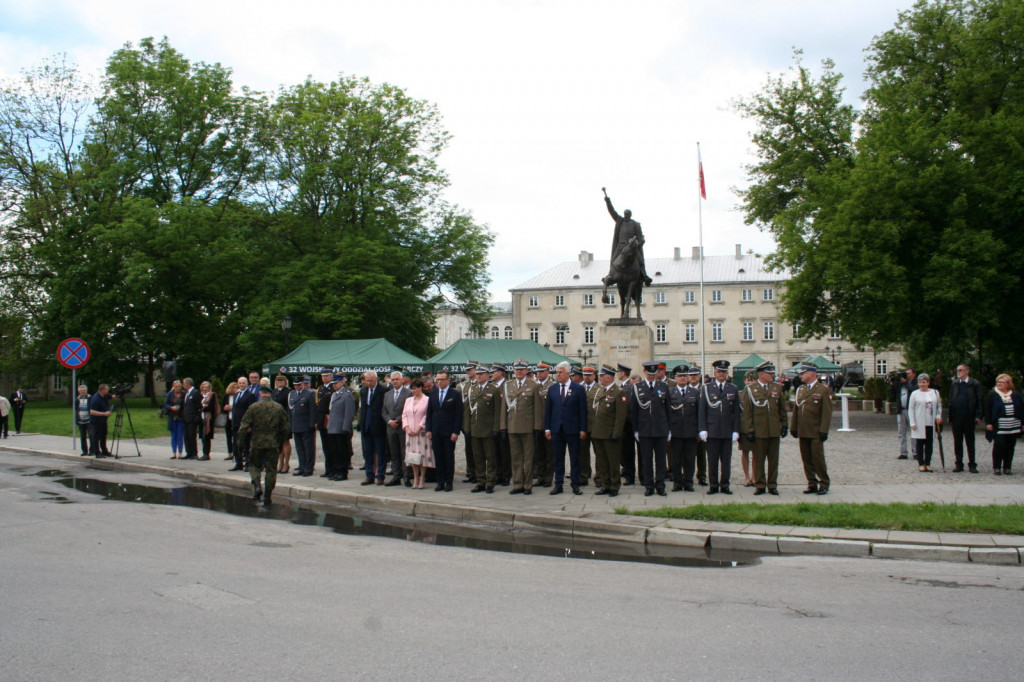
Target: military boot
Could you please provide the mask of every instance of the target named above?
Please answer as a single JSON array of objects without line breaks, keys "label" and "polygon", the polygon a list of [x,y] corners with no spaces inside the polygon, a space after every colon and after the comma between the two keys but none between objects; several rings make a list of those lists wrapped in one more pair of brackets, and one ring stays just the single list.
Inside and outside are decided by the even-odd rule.
[{"label": "military boot", "polygon": [[259,482],[252,482],[253,490],[253,502],[260,502],[263,492],[261,486]]},{"label": "military boot", "polygon": [[271,499],[271,495],[272,489],[268,488],[264,496],[263,501],[263,505],[266,509],[266,507],[270,507],[272,503]]}]

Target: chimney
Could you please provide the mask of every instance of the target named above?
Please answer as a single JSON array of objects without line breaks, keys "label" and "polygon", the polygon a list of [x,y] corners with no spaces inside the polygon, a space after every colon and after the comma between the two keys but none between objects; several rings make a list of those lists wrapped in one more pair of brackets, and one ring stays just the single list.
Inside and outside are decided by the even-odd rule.
[{"label": "chimney", "polygon": [[675,247],[674,249],[674,253],[673,260],[677,261],[681,260],[681,248],[679,247]]},{"label": "chimney", "polygon": [[584,250],[579,253],[579,262],[581,267],[585,268],[589,263],[593,261],[593,254]]},{"label": "chimney", "polygon": [[736,259],[741,259],[742,257],[742,249],[741,244],[736,244],[735,247],[735,255]]},{"label": "chimney", "polygon": [[697,246],[693,247],[692,254],[692,260],[701,260],[701,247]]}]

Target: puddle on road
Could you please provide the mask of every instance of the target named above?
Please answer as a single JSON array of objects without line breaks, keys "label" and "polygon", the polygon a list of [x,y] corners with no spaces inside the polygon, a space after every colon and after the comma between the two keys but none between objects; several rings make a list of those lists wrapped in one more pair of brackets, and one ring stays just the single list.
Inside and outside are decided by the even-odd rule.
[{"label": "puddle on road", "polygon": [[[314,503],[298,503],[285,497],[275,497],[271,508],[265,509],[237,490],[210,486],[161,487],[86,478],[53,468],[21,475],[43,477],[71,489],[116,501],[192,507],[239,516],[272,519],[307,526],[320,526],[341,534],[383,537],[436,545],[575,559],[605,560],[692,567],[726,568],[760,564],[760,555],[732,552],[726,553],[698,548],[665,547],[634,543],[619,543],[596,540],[576,540],[524,531],[498,531],[482,526],[467,526],[426,519],[352,510],[339,513],[338,508]],[[43,500],[69,504],[74,501],[49,491],[39,491]]]}]

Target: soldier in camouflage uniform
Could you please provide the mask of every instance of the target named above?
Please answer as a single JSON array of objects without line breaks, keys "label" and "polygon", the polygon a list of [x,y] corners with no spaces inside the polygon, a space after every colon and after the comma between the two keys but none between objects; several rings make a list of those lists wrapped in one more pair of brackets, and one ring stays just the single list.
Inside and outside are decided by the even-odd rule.
[{"label": "soldier in camouflage uniform", "polygon": [[[277,472],[276,468],[278,454],[291,431],[287,411],[271,398],[272,390],[269,386],[260,386],[260,400],[248,409],[242,419],[239,430],[243,442],[247,444],[249,449],[249,469],[254,493],[253,498],[255,503],[262,498],[264,507],[271,506],[271,495],[276,483]],[[260,471],[265,470],[265,489],[260,488]]]}]

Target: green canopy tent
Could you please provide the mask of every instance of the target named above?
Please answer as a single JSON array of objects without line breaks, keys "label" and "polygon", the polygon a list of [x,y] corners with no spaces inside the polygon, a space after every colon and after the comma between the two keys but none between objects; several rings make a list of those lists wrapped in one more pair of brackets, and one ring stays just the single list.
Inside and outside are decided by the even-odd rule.
[{"label": "green canopy tent", "polygon": [[766,361],[765,359],[755,353],[751,353],[748,357],[736,364],[733,368],[734,374],[737,376],[742,376],[746,371],[754,369]]},{"label": "green canopy tent", "polygon": [[264,375],[271,375],[279,372],[289,375],[317,375],[325,368],[332,372],[350,374],[372,371],[381,373],[399,369],[406,369],[416,372],[422,371],[424,364],[422,359],[404,351],[384,338],[352,340],[315,340],[307,341],[285,356],[263,366]]},{"label": "green canopy tent", "polygon": [[483,363],[501,362],[505,364],[510,364],[521,357],[532,365],[542,361],[553,365],[569,359],[531,340],[471,339],[461,339],[440,353],[427,360],[424,364],[425,368],[431,371],[445,370],[464,374],[466,362],[477,361]]},{"label": "green canopy tent", "polygon": [[823,356],[819,355],[815,356],[810,356],[801,361],[804,363],[810,363],[816,365],[820,372],[832,373],[841,371],[841,365],[832,362]]}]

